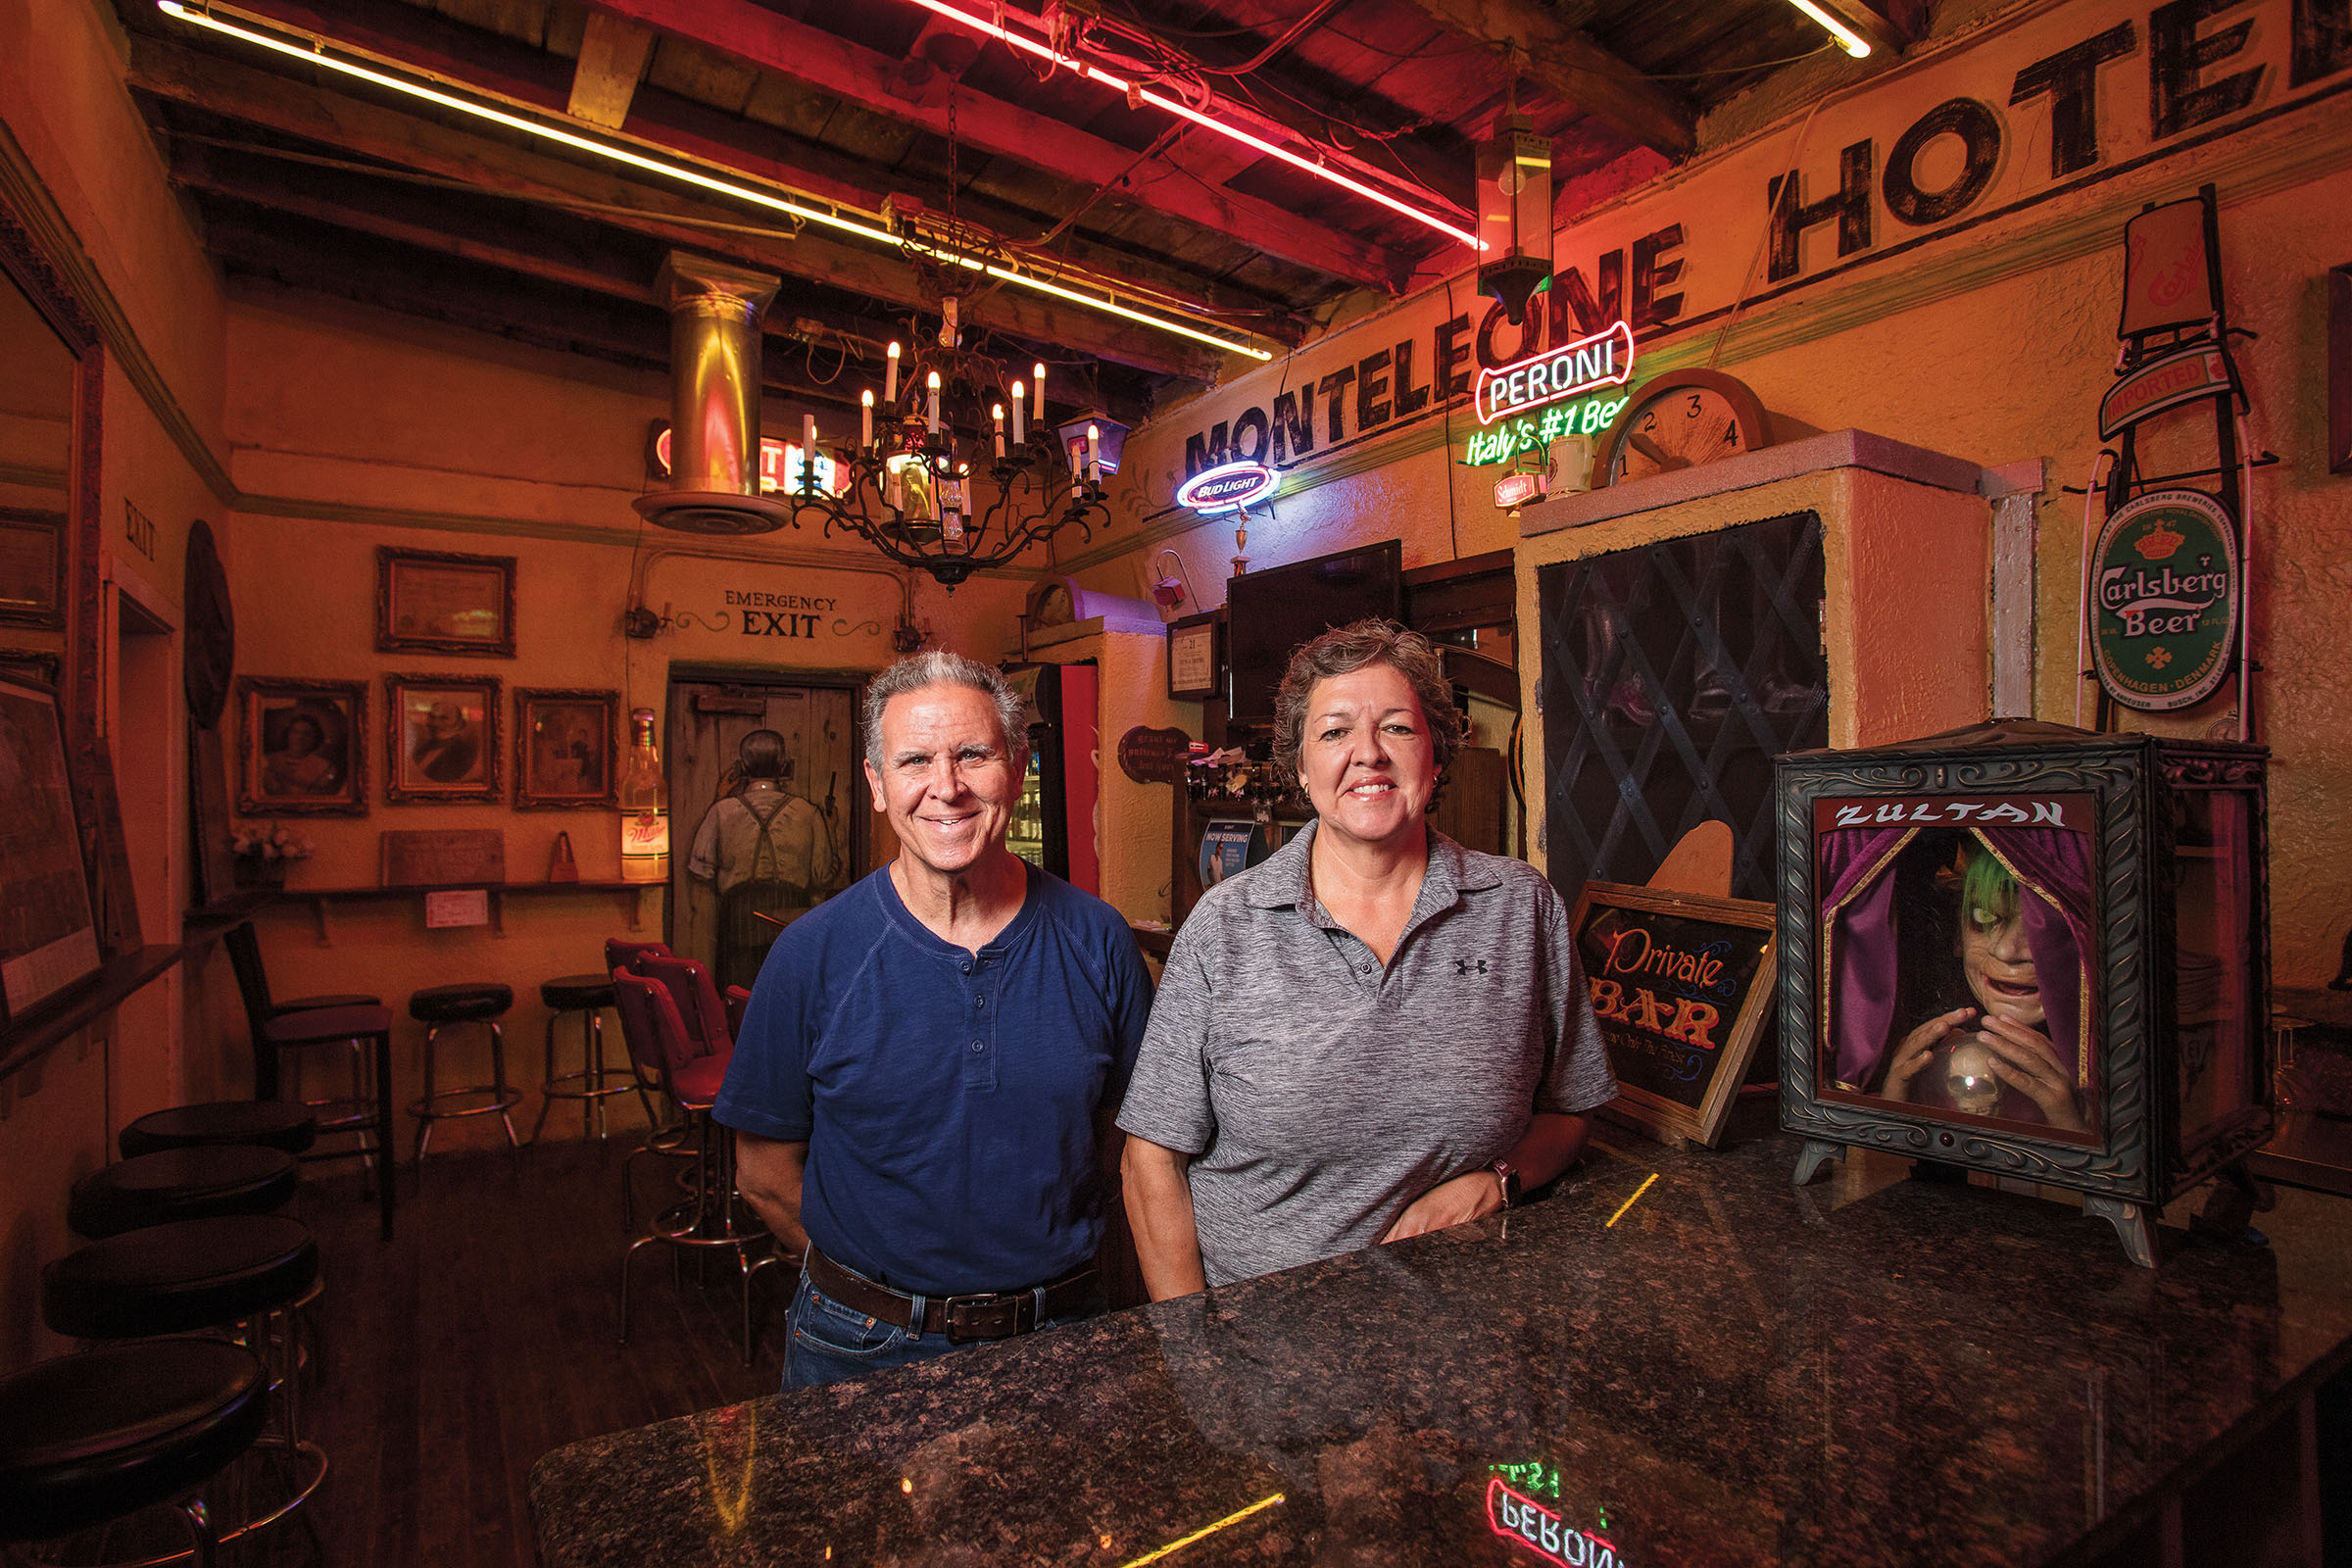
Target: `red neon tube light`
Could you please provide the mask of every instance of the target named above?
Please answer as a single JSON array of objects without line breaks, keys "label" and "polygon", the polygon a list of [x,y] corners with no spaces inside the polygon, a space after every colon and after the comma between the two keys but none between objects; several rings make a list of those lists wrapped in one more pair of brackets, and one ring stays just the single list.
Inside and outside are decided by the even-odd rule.
[{"label": "red neon tube light", "polygon": [[1487,248],[1477,235],[1323,164],[1206,114],[1171,97],[1103,70],[942,0],[912,0],[925,9],[1074,72],[1122,94],[1131,94],[1212,131],[1286,162],[1321,179],[1340,186],[1481,251]]}]

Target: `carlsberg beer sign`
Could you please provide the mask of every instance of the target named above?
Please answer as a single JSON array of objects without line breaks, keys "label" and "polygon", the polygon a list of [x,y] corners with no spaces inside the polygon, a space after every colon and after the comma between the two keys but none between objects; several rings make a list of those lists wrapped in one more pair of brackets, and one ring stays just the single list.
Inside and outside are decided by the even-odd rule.
[{"label": "carlsberg beer sign", "polygon": [[2199,490],[2149,491],[2119,509],[2108,518],[2092,553],[2093,651],[2098,679],[2115,702],[2138,710],[2163,711],[2188,708],[2208,697],[2230,672],[2239,614],[2239,578],[2232,518],[2217,499]]}]

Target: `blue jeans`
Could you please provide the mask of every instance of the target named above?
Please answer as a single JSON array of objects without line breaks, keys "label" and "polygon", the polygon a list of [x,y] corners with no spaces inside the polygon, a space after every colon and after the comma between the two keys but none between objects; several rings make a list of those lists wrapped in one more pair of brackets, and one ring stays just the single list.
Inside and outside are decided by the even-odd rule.
[{"label": "blue jeans", "polygon": [[[984,1342],[952,1343],[942,1334],[920,1334],[910,1329],[889,1325],[849,1307],[819,1292],[803,1273],[787,1315],[787,1341],[782,1390],[789,1391],[858,1378],[879,1370],[926,1360]],[[1084,1320],[1104,1310],[1099,1298],[1077,1311],[1048,1320],[1044,1328]]]}]

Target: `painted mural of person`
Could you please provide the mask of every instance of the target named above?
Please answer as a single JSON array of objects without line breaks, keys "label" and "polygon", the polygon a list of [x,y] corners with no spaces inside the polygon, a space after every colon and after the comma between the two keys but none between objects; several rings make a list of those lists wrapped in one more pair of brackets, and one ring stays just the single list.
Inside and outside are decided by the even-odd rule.
[{"label": "painted mural of person", "polygon": [[718,900],[718,978],[720,985],[750,985],[775,937],[785,924],[834,890],[843,865],[828,823],[815,805],[784,788],[789,764],[782,735],[760,728],[744,736],[737,750],[741,785],[714,803],[698,828],[687,867],[690,876],[711,884]]}]

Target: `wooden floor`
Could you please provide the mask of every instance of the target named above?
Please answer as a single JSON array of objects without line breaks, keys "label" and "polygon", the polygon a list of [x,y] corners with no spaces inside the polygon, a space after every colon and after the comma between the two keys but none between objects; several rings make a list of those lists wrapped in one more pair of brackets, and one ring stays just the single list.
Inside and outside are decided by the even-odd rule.
[{"label": "wooden floor", "polygon": [[[547,1450],[575,1440],[774,1392],[781,1376],[781,1322],[790,1279],[771,1267],[755,1282],[761,1334],[758,1363],[743,1365],[737,1273],[723,1256],[710,1260],[708,1289],[697,1288],[692,1261],[675,1287],[666,1249],[647,1248],[634,1266],[630,1346],[617,1346],[617,1276],[625,1245],[619,1195],[623,1157],[642,1136],[615,1134],[610,1144],[546,1142],[515,1155],[467,1153],[428,1157],[419,1197],[414,1172],[403,1169],[395,1242],[378,1240],[372,1202],[362,1201],[356,1176],[321,1180],[304,1195],[302,1216],[320,1240],[326,1287],[321,1315],[325,1379],[310,1409],[313,1434],[330,1455],[330,1475],[313,1503],[326,1562],[334,1568],[504,1568],[536,1562],[525,1492],[528,1469]],[[677,1161],[635,1161],[640,1225],[669,1180]],[[273,1548],[223,1555],[228,1564],[314,1560],[298,1530]]]}]

